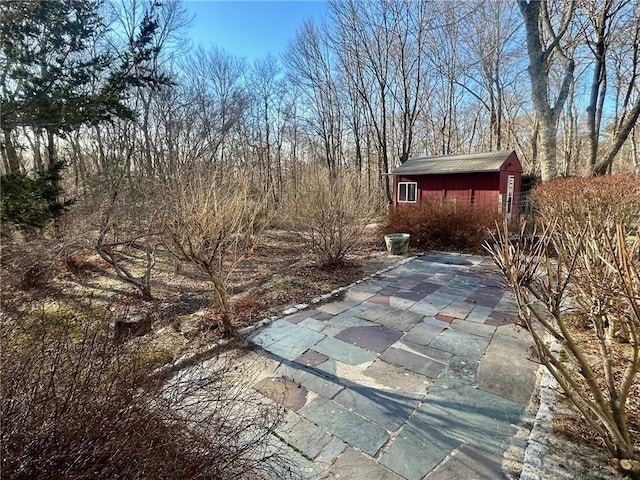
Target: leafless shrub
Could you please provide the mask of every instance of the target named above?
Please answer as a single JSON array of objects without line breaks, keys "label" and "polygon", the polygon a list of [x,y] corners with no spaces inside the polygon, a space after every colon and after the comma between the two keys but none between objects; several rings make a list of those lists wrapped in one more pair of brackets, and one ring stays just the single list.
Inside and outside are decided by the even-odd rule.
[{"label": "leafless shrub", "polygon": [[158,209],[163,205],[159,198],[157,185],[150,181],[135,181],[122,177],[111,182],[110,190],[102,208],[103,212],[95,247],[101,258],[113,268],[118,278],[135,287],[146,301],[151,299],[151,275],[156,263],[156,250],[161,241]]},{"label": "leafless shrub", "polygon": [[498,216],[497,208],[461,205],[436,199],[424,199],[417,205],[403,205],[389,212],[384,229],[385,233],[409,233],[411,237],[411,244],[415,247],[425,250],[433,249],[438,250],[451,250],[475,253],[482,250],[482,245],[487,238],[489,230],[493,227]]},{"label": "leafless shrub", "polygon": [[566,228],[584,227],[588,220],[599,226],[612,228],[615,223],[637,228],[640,224],[640,181],[639,177],[618,175],[594,178],[581,178],[559,179],[539,185],[532,190],[531,197],[535,206],[537,218],[545,225],[554,220],[562,229],[567,222]]},{"label": "leafless shrub", "polygon": [[288,196],[283,212],[283,223],[288,229],[307,241],[320,266],[330,266],[342,262],[348,253],[354,250],[361,244],[365,227],[379,211],[380,202],[376,194],[368,189],[366,184],[358,174],[346,171],[341,171],[333,175],[325,170],[309,172],[302,178],[296,189],[296,193]]},{"label": "leafless shrub", "polygon": [[143,352],[116,345],[107,327],[108,315],[99,309],[78,305],[72,307],[48,304],[23,309],[23,315],[3,315],[0,357],[2,361],[1,403],[2,409],[1,454],[3,479],[62,478],[81,478],[180,479],[283,478],[288,466],[280,453],[270,442],[270,434],[279,421],[281,412],[275,406],[261,402],[257,394],[249,388],[249,375],[237,376],[237,358],[231,355],[223,356],[205,369],[193,369],[174,378],[165,386],[165,380],[153,374]]},{"label": "leafless shrub", "polygon": [[177,173],[167,191],[168,202],[164,214],[164,231],[168,248],[178,259],[190,262],[208,276],[213,286],[215,303],[221,312],[219,324],[226,336],[233,331],[232,314],[229,303],[228,280],[239,264],[252,253],[261,231],[268,222],[271,214],[266,209],[266,193],[253,190],[246,177],[230,172],[223,174],[210,169],[195,169],[188,173]]},{"label": "leafless shrub", "polygon": [[[634,217],[627,214],[627,204],[609,203],[607,191],[601,196],[606,205],[598,205],[594,210],[582,208],[590,197],[583,184],[578,182],[585,196],[574,190],[562,193],[563,202],[556,196],[550,196],[550,204],[560,203],[560,209],[555,216],[551,207],[538,196],[541,234],[534,237],[522,235],[519,241],[510,240],[506,225],[497,233],[488,249],[494,260],[501,269],[518,303],[520,318],[529,329],[541,360],[560,384],[566,395],[601,439],[614,464],[621,470],[636,478],[640,478],[640,386],[638,374],[640,362],[640,260],[637,255],[640,240],[630,241],[626,234],[630,225],[618,223],[617,218],[628,221]],[[559,352],[555,351],[554,345],[559,345]],[[551,343],[544,336],[549,334]]]},{"label": "leafless shrub", "polygon": [[26,240],[14,238],[3,243],[1,257],[3,272],[2,280],[5,285],[9,283],[15,288],[27,290],[47,287],[53,280],[67,273],[76,273],[83,254],[82,247],[74,239],[60,238],[51,239],[43,238],[35,238]]}]

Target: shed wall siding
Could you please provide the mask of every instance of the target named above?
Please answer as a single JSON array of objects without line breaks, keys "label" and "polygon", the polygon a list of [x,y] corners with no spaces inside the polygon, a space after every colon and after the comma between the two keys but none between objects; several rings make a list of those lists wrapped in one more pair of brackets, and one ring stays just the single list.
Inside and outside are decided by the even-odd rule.
[{"label": "shed wall siding", "polygon": [[445,175],[417,176],[404,176],[396,177],[396,189],[394,201],[397,205],[397,182],[416,182],[418,189],[417,201],[419,202],[423,199],[432,198],[440,199],[441,198],[454,199],[461,204],[472,204],[478,206],[497,207],[500,181],[500,174],[496,173],[459,174]]}]

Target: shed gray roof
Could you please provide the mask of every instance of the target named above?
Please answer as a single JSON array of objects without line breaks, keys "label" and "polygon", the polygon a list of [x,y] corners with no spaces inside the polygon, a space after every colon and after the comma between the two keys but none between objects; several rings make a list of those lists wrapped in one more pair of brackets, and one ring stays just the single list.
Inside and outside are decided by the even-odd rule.
[{"label": "shed gray roof", "polygon": [[499,171],[503,163],[514,150],[505,151],[467,154],[436,156],[423,156],[410,158],[403,164],[393,170],[392,175],[414,175],[435,174],[495,172]]}]

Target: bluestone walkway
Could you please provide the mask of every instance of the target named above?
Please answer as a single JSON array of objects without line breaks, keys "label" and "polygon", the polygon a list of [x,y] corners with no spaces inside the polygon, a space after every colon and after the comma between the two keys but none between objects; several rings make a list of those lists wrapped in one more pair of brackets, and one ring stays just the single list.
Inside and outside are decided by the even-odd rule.
[{"label": "bluestone walkway", "polygon": [[253,388],[288,407],[284,424],[277,433],[278,441],[289,450],[304,478],[341,479],[503,479],[502,457],[533,391],[538,365],[528,359],[529,336],[516,324],[516,307],[511,295],[499,287],[498,276],[489,258],[433,253],[412,260],[348,290],[344,298],[275,321],[252,334],[250,341],[272,359],[270,370]]}]

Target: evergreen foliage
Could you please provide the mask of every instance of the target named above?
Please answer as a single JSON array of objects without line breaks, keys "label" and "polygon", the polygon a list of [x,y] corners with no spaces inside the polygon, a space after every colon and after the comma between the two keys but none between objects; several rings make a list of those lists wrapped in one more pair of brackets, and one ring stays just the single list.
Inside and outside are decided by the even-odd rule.
[{"label": "evergreen foliage", "polygon": [[[109,44],[108,29],[101,17],[102,2],[93,0],[49,0],[45,1],[20,1],[0,2],[0,16],[3,20],[0,26],[0,83],[1,100],[0,121],[6,142],[10,141],[11,133],[20,127],[31,128],[35,133],[46,132],[49,163],[56,162],[54,136],[62,136],[86,124],[95,125],[120,118],[132,119],[136,116],[126,100],[131,86],[156,85],[169,82],[166,76],[155,73],[151,60],[159,53],[152,43],[158,25],[153,9],[147,11],[125,49],[117,49]],[[6,146],[12,173],[20,169],[11,146]]]},{"label": "evergreen foliage", "polygon": [[2,224],[10,223],[23,230],[42,229],[48,221],[60,217],[74,201],[74,199],[60,200],[63,190],[60,185],[61,175],[65,165],[63,161],[52,163],[45,171],[35,172],[34,178],[29,177],[26,173],[20,172],[11,173],[0,176],[0,191],[2,192],[0,206]]}]

